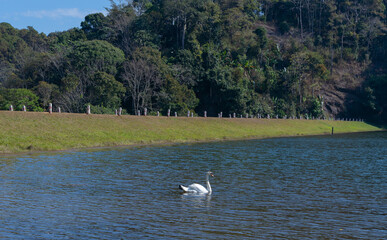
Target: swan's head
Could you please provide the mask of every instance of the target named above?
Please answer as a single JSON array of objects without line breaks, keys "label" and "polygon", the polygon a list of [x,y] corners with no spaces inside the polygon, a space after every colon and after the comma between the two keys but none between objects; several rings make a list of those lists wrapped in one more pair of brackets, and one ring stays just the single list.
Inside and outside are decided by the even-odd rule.
[{"label": "swan's head", "polygon": [[214,177],[214,174],[210,171],[208,171],[207,174],[209,176]]}]

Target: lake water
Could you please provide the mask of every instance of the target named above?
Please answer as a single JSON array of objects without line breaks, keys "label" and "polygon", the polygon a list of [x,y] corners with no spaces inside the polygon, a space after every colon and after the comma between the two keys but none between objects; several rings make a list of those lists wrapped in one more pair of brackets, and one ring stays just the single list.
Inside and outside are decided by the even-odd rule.
[{"label": "lake water", "polygon": [[[340,135],[205,143],[168,146],[158,146],[119,148],[27,155],[0,156],[0,238],[11,239],[211,239],[387,239],[387,132]],[[186,185],[196,182],[205,185],[205,173],[211,169],[216,177],[211,179],[213,194],[208,196],[182,194],[178,188],[179,183]]]}]

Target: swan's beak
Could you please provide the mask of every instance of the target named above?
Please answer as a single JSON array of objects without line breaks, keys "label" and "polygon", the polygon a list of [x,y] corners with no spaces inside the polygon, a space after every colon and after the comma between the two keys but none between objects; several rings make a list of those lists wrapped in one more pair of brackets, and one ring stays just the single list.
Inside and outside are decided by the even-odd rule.
[{"label": "swan's beak", "polygon": [[210,177],[215,177],[213,173],[209,174],[212,176]]}]

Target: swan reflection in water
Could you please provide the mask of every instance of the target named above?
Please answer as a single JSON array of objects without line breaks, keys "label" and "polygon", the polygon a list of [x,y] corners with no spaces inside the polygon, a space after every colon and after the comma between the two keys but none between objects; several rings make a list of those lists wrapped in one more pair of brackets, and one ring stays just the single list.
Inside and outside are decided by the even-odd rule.
[{"label": "swan reflection in water", "polygon": [[211,199],[211,195],[207,194],[198,194],[186,193],[182,193],[181,196],[182,202],[183,202],[192,207],[197,208],[201,208],[205,207],[208,208],[210,207]]}]

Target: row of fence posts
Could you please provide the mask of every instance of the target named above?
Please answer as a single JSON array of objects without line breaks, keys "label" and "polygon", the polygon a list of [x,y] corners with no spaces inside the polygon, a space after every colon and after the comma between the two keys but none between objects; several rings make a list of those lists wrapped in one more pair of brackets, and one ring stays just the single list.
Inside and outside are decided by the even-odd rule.
[{"label": "row of fence posts", "polygon": [[[22,110],[22,111],[26,112],[27,110],[25,105],[23,105]],[[11,106],[10,104],[9,111],[14,111],[12,104]]]},{"label": "row of fence posts", "polygon": [[[333,118],[329,117],[329,118],[324,117],[322,118],[318,117],[318,118],[306,116],[305,117],[301,116],[298,117],[293,115],[294,116],[289,116],[289,117],[286,115],[281,118],[284,119],[298,119],[303,120],[301,119],[310,120],[319,120],[342,121],[351,121],[364,122],[364,119],[354,118]],[[265,116],[260,114],[254,115],[245,114],[245,117],[245,118],[270,119],[273,117],[268,114]],[[117,110],[115,110],[115,115],[121,116],[122,114],[122,107],[121,107]],[[49,103],[48,111],[50,114],[53,112],[53,108],[52,103]],[[86,112],[89,116],[91,113],[91,108],[89,104],[86,109]],[[187,117],[194,117],[194,113],[189,111],[187,113]],[[235,118],[237,117],[236,113],[232,113],[234,114],[229,114],[229,118]],[[167,117],[171,117],[171,109],[168,109],[167,113]],[[145,107],[144,110],[143,115],[146,116],[148,115],[148,111]],[[218,118],[223,118],[223,112],[219,112],[221,113],[218,113]],[[27,110],[26,106],[24,105],[23,104],[22,111],[26,112]],[[137,109],[137,116],[141,116],[141,111]],[[13,107],[11,104],[9,108],[10,111],[14,111]],[[61,109],[59,106],[57,109],[58,113],[61,113]],[[204,117],[207,118],[207,111],[204,111]],[[173,116],[178,117],[177,111],[176,113],[175,111]],[[274,118],[276,119],[280,119],[280,118],[277,114]],[[160,112],[158,110],[157,112],[157,116],[160,116]],[[244,117],[241,113],[239,118],[244,118]]]}]

